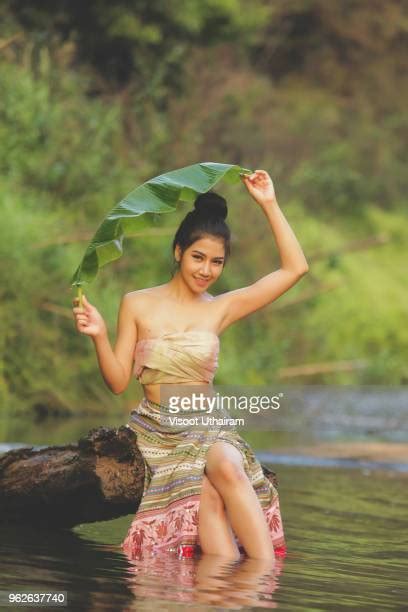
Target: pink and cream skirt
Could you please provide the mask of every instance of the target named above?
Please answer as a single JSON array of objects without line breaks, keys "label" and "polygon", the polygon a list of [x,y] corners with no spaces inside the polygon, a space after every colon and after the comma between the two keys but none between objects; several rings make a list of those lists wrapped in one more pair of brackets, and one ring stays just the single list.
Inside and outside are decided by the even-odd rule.
[{"label": "pink and cream skirt", "polygon": [[[180,558],[193,557],[201,552],[198,530],[198,517],[201,489],[207,452],[212,443],[222,440],[231,444],[241,452],[245,471],[253,486],[265,515],[276,556],[285,556],[286,549],[277,489],[264,473],[250,446],[235,429],[214,426],[202,429],[173,427],[163,423],[163,417],[166,407],[143,398],[139,405],[131,411],[128,426],[137,434],[137,444],[145,461],[145,479],[142,499],[121,548],[131,561],[167,552]],[[235,535],[236,542],[241,552],[245,551]]]}]

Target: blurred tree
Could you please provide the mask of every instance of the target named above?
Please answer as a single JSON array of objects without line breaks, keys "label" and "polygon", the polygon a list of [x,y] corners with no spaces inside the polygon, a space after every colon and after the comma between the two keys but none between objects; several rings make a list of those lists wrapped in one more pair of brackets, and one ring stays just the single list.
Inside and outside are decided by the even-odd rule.
[{"label": "blurred tree", "polygon": [[57,33],[61,41],[74,40],[77,48],[76,61],[93,66],[104,77],[105,83],[110,83],[113,87],[122,86],[133,80],[140,95],[164,96],[167,90],[177,91],[183,62],[193,44],[211,45],[220,41],[234,40],[238,36],[242,44],[254,44],[263,24],[268,22],[271,10],[267,3],[260,0],[253,0],[250,11],[246,10],[248,4],[241,0],[175,0],[169,2],[162,0],[151,2],[147,0],[96,0],[90,3],[79,0],[43,0],[34,3],[29,0],[5,0],[3,11],[11,14],[26,31],[42,39],[44,45]]},{"label": "blurred tree", "polygon": [[378,68],[387,65],[392,75],[406,73],[406,61],[408,4],[403,0],[343,0],[339,2],[328,2],[324,0],[274,0],[273,13],[259,44],[254,44],[251,53],[253,63],[276,79],[293,74],[305,76],[316,83],[327,86],[346,96],[362,85],[361,77],[372,71],[372,78],[387,80],[387,72]]}]

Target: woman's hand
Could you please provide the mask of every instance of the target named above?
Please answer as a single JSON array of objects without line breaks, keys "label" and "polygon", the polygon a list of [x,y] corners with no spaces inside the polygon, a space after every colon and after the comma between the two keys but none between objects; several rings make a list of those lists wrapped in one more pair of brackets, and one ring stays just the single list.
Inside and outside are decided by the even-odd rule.
[{"label": "woman's hand", "polygon": [[257,203],[262,206],[266,206],[276,201],[276,197],[273,183],[271,178],[267,172],[263,170],[256,170],[255,172],[249,175],[241,174],[241,177],[249,193]]},{"label": "woman's hand", "polygon": [[96,308],[90,304],[84,294],[82,298],[83,304],[83,308],[79,307],[79,298],[75,298],[73,301],[74,306],[73,311],[76,323],[76,327],[79,332],[92,337],[96,337],[101,336],[107,332],[105,321]]}]

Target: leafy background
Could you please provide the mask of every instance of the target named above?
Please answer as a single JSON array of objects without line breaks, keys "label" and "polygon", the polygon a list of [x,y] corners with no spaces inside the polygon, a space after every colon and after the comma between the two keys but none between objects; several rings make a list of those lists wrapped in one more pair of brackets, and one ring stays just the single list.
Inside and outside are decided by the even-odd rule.
[{"label": "leafy background", "polygon": [[[273,178],[279,202],[306,254],[311,269],[301,282],[271,305],[229,329],[224,335],[217,383],[270,384],[278,383],[403,385],[408,383],[408,345],[406,273],[408,223],[406,213],[407,174],[402,155],[407,133],[407,5],[402,0],[284,1],[213,0],[160,2],[133,0],[106,2],[4,0],[0,7],[0,204],[1,344],[0,399],[3,410],[24,413],[110,413],[133,406],[140,389],[135,380],[120,398],[105,389],[90,340],[75,331],[71,309],[72,293],[69,282],[91,236],[107,212],[135,186],[165,171],[206,160],[267,169]],[[126,255],[103,270],[86,294],[106,318],[114,341],[118,305],[123,293],[168,281],[172,268],[171,242],[175,229],[187,210],[185,205],[172,215],[158,215],[141,235],[125,244]],[[234,253],[215,289],[217,293],[249,284],[280,265],[276,246],[263,216],[240,185],[221,187],[228,200]]]}]

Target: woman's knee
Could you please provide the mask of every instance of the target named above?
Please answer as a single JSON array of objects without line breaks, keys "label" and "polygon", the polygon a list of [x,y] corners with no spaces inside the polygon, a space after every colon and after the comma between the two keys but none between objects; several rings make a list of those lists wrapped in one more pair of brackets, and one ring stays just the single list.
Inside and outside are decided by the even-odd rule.
[{"label": "woman's knee", "polygon": [[220,483],[224,483],[234,485],[241,483],[246,477],[245,471],[243,465],[235,461],[228,458],[223,458],[213,465],[209,466],[208,473],[208,477],[213,484]]}]

